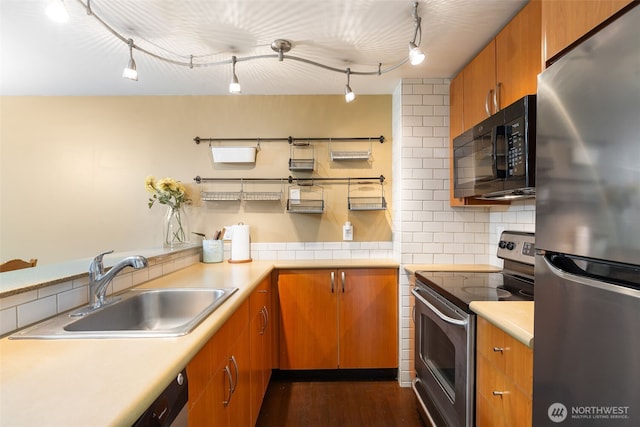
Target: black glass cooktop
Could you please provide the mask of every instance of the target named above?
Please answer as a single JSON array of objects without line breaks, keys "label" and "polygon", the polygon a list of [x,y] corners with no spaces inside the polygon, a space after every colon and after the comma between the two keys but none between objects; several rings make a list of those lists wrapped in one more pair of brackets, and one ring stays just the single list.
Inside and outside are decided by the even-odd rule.
[{"label": "black glass cooktop", "polygon": [[457,306],[469,312],[469,304],[474,301],[533,301],[533,285],[531,281],[523,277],[512,276],[498,272],[494,273],[480,272],[443,272],[417,271],[416,276],[416,285],[429,287],[445,297]]}]

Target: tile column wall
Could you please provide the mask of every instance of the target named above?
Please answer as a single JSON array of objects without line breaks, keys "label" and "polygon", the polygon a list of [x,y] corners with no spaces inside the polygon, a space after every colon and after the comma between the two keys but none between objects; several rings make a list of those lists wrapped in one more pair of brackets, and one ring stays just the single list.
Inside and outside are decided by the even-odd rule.
[{"label": "tile column wall", "polygon": [[413,375],[414,330],[412,316],[413,299],[410,295],[411,278],[402,267],[407,264],[492,264],[500,266],[500,260],[493,256],[501,229],[533,230],[535,226],[535,203],[531,201],[517,202],[508,207],[492,208],[479,208],[471,207],[451,208],[449,198],[449,80],[445,78],[427,79],[404,79],[393,94],[393,138],[392,165],[394,184],[392,197],[394,209],[393,248],[394,258],[400,260],[400,366],[399,381],[404,386],[409,386]]}]

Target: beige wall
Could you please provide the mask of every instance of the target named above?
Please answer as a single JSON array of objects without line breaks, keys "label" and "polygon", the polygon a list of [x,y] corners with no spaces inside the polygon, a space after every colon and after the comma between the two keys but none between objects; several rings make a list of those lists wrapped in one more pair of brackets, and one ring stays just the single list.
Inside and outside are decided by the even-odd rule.
[{"label": "beige wall", "polygon": [[[232,96],[124,97],[0,97],[0,259],[21,258],[38,258],[41,264],[91,256],[99,251],[113,249],[120,251],[159,246],[161,241],[161,219],[166,208],[161,205],[148,210],[143,181],[150,174],[160,178],[168,176],[188,183],[195,202],[188,208],[191,230],[211,234],[215,229],[242,221],[252,226],[252,242],[280,242],[341,241],[343,222],[348,219],[354,224],[355,241],[391,241],[391,96],[360,96],[353,104],[345,104],[343,96]],[[384,191],[389,207],[388,211],[348,211],[347,206],[347,184],[323,184],[326,209],[323,214],[287,214],[283,206],[273,202],[203,202],[198,199],[200,190],[216,190],[210,185],[195,185],[193,177],[266,177],[309,176],[288,171],[289,143],[264,141],[255,165],[213,164],[208,144],[194,144],[193,137],[355,137],[385,135],[385,144],[374,143],[372,162],[330,162],[327,143],[315,143],[317,166],[313,175],[335,177],[386,176]],[[252,187],[252,191],[273,191],[273,184],[263,187]]]}]

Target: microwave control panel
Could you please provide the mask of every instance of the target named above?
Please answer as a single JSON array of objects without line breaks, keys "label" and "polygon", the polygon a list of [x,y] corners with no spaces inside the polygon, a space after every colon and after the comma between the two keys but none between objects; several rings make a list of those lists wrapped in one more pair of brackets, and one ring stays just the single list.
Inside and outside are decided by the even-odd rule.
[{"label": "microwave control panel", "polygon": [[506,125],[507,132],[507,176],[524,176],[526,173],[526,145],[524,124],[522,120],[516,120]]}]

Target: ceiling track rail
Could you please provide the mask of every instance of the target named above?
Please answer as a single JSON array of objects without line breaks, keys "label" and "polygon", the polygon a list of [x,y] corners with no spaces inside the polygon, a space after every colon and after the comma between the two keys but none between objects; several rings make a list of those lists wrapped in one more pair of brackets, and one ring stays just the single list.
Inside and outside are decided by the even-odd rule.
[{"label": "ceiling track rail", "polygon": [[339,138],[325,137],[310,137],[300,138],[291,136],[275,138],[216,138],[208,137],[204,138],[197,136],[192,140],[197,144],[204,142],[259,142],[287,142],[293,145],[306,145],[311,142],[345,142],[368,141],[377,141],[381,144],[385,142],[385,137],[382,135],[379,136],[369,137],[343,137]]},{"label": "ceiling track rail", "polygon": [[300,178],[291,176],[284,178],[205,178],[197,176],[193,179],[198,184],[206,182],[222,182],[256,182],[260,181],[265,182],[286,182],[290,184],[296,183],[298,185],[314,185],[314,183],[322,182],[345,183],[349,184],[363,182],[378,181],[382,184],[385,179],[384,174],[377,177],[334,177]]}]

